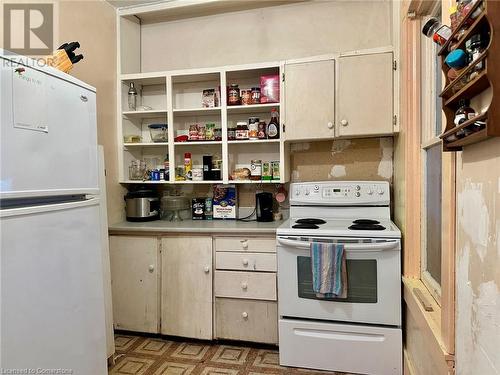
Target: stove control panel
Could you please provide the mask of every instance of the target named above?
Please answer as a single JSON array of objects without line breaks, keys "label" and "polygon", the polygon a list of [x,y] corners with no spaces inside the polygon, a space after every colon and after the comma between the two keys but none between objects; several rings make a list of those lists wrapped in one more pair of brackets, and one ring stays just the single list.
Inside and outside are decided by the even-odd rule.
[{"label": "stove control panel", "polygon": [[291,183],[291,190],[290,203],[297,205],[314,205],[312,204],[325,205],[389,205],[390,199],[389,183],[378,181],[330,181],[326,182],[317,182]]}]

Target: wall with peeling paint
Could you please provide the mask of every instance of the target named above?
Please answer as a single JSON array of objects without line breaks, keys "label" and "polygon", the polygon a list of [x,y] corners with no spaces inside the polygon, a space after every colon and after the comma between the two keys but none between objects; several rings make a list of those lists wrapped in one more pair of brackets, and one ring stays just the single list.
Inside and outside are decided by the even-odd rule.
[{"label": "wall with peeling paint", "polygon": [[384,180],[392,183],[393,177],[393,139],[389,137],[378,138],[309,142],[292,144],[290,153],[291,173],[291,181],[351,180]]},{"label": "wall with peeling paint", "polygon": [[491,374],[500,374],[500,224],[500,139],[496,138],[485,142],[469,146],[458,156],[457,163],[457,250],[456,259],[457,263],[456,284],[456,375]]}]

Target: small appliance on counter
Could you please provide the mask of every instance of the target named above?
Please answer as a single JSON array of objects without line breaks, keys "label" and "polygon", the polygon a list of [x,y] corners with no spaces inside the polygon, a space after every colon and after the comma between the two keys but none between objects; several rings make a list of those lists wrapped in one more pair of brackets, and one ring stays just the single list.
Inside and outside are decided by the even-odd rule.
[{"label": "small appliance on counter", "polygon": [[273,221],[273,194],[269,192],[261,192],[256,194],[256,220],[259,222],[269,222]]},{"label": "small appliance on counter", "polygon": [[149,190],[139,190],[135,191],[131,191],[126,194],[124,198],[126,203],[126,217],[127,221],[136,222],[140,222],[158,220],[160,217],[160,201],[156,192]]}]

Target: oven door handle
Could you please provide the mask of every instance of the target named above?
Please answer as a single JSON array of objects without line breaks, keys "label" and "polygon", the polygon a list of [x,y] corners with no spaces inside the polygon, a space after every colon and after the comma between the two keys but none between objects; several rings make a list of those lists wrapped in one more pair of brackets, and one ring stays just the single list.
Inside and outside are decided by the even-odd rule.
[{"label": "oven door handle", "polygon": [[[372,243],[368,244],[364,243],[354,244],[345,244],[343,248],[347,251],[364,251],[376,252],[389,250],[393,250],[397,249],[399,245],[399,241],[387,241],[382,243]],[[278,243],[284,246],[288,246],[296,248],[309,249],[311,242],[299,241],[281,238],[278,237]]]}]

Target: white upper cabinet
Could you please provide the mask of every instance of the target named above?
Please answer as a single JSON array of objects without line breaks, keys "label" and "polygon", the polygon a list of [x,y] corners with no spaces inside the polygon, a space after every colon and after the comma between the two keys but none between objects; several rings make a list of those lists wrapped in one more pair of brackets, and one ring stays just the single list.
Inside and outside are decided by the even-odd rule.
[{"label": "white upper cabinet", "polygon": [[335,59],[328,59],[285,64],[285,94],[284,98],[285,110],[285,137],[287,141],[326,139],[334,137],[335,106]]},{"label": "white upper cabinet", "polygon": [[346,56],[340,56],[338,62],[338,74],[336,124],[337,130],[336,136],[343,137],[358,137],[384,135],[389,135],[393,133],[393,56],[392,52]]}]

